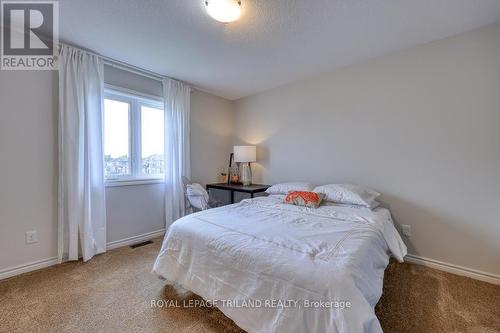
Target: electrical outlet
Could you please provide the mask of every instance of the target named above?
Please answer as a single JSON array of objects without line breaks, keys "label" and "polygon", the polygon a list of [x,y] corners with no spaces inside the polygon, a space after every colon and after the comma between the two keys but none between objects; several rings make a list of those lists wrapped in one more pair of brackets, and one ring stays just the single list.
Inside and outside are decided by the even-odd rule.
[{"label": "electrical outlet", "polygon": [[35,230],[31,231],[26,232],[26,244],[28,244],[37,243],[38,241],[37,231]]},{"label": "electrical outlet", "polygon": [[409,225],[402,225],[402,231],[404,236],[409,237],[411,236],[411,226]]}]

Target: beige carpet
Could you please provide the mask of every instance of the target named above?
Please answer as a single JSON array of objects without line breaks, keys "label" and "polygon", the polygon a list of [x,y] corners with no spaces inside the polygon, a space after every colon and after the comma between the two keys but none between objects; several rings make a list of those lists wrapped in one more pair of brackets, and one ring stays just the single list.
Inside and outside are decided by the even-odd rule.
[{"label": "beige carpet", "polygon": [[[0,332],[240,332],[239,328],[229,319],[216,309],[198,308],[151,308],[151,300],[166,299],[181,300],[198,298],[190,292],[168,285],[150,273],[153,261],[159,249],[160,240],[156,239],[154,244],[134,249],[126,247],[98,256],[88,263],[67,263],[6,280],[0,282]],[[415,265],[391,263],[386,272],[384,294],[376,309],[377,313],[385,332],[500,332],[500,286],[488,284]]]}]

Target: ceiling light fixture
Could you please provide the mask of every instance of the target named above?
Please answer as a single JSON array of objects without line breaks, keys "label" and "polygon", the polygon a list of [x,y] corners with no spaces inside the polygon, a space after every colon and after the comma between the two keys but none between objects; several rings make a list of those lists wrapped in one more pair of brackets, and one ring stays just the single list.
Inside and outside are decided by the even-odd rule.
[{"label": "ceiling light fixture", "polygon": [[241,14],[241,1],[237,0],[206,0],[205,4],[207,12],[212,18],[220,22],[225,23],[233,22],[239,18]]}]

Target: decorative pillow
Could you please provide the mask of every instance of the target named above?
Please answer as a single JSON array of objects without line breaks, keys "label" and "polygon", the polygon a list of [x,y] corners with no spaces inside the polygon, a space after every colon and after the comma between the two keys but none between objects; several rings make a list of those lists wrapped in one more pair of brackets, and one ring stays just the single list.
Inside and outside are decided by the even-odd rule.
[{"label": "decorative pillow", "polygon": [[283,194],[285,195],[289,193],[291,191],[311,191],[314,187],[314,185],[310,183],[306,182],[288,182],[286,183],[282,183],[276,184],[267,189],[266,192],[267,193],[271,195],[279,194]]},{"label": "decorative pillow", "polygon": [[381,194],[371,189],[356,185],[344,184],[329,184],[325,185],[319,186],[314,189],[314,193],[315,192],[325,193],[325,201],[329,201],[337,203],[358,205],[370,208],[374,203],[375,199]]},{"label": "decorative pillow", "polygon": [[306,191],[290,191],[284,200],[285,203],[299,206],[303,206],[311,208],[318,208],[325,195],[322,193],[318,193]]}]

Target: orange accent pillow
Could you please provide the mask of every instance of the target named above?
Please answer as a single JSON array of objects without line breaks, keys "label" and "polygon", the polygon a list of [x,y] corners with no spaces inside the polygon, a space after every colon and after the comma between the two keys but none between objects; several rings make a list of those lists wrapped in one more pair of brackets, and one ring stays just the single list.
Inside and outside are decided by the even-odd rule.
[{"label": "orange accent pillow", "polygon": [[313,192],[303,191],[290,191],[284,200],[284,203],[289,204],[308,207],[311,208],[318,208],[326,194]]}]

